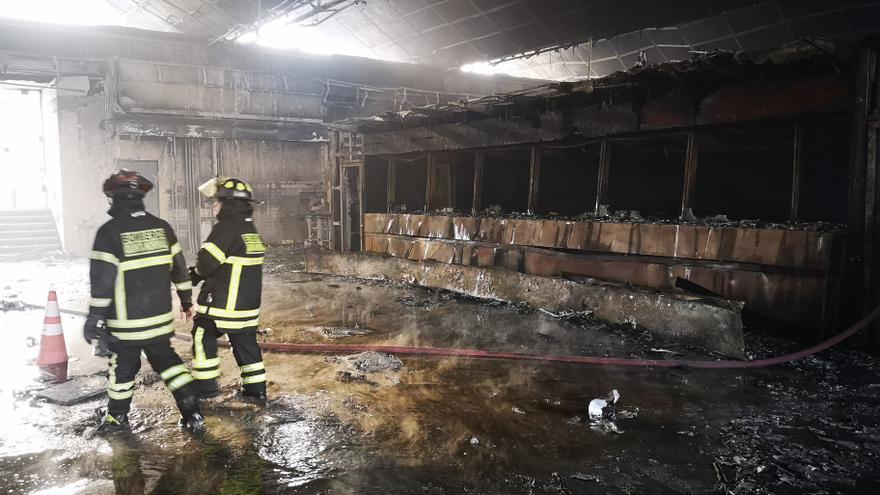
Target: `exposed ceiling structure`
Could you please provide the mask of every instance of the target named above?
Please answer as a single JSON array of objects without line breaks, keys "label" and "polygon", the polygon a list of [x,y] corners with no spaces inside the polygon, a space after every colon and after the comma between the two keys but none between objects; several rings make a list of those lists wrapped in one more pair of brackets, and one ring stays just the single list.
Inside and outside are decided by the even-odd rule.
[{"label": "exposed ceiling structure", "polygon": [[613,1],[583,0],[104,0],[120,11],[128,25],[149,29],[176,31],[211,42],[227,42],[270,22],[299,26],[319,31],[323,39],[343,40],[357,49],[351,52],[391,61],[431,64],[454,69],[468,63],[502,62],[494,70],[520,76],[558,80],[598,77],[641,64],[687,59],[693,51],[765,49],[798,39],[815,37],[837,41],[853,41],[880,28],[880,3],[853,0],[823,1],[778,0],[757,2],[746,0],[672,0],[668,1],[620,0]]}]

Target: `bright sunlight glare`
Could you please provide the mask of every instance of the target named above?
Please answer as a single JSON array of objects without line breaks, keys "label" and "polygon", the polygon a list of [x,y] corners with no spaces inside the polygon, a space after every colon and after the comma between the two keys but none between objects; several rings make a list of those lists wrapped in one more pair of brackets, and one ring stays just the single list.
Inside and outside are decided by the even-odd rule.
[{"label": "bright sunlight glare", "polygon": [[119,25],[124,24],[124,14],[104,0],[36,0],[32,1],[10,0],[0,0],[0,17],[14,18],[32,21],[76,25]]},{"label": "bright sunlight glare", "polygon": [[290,24],[286,18],[280,18],[263,25],[256,31],[248,32],[236,38],[238,42],[244,44],[253,43],[260,46],[282,49],[297,49],[304,52],[324,55],[337,54],[372,58],[376,58],[374,54],[364,47],[329,36],[316,27],[305,27],[295,24]]}]

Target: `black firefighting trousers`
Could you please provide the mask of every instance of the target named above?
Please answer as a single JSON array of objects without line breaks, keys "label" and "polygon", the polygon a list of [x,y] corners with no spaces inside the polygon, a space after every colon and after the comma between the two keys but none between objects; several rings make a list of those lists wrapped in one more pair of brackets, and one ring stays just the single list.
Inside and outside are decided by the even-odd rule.
[{"label": "black firefighting trousers", "polygon": [[210,393],[218,390],[217,379],[220,375],[217,339],[225,332],[231,344],[234,357],[240,369],[242,386],[246,392],[266,392],[266,374],[261,352],[256,339],[256,331],[252,329],[227,332],[217,328],[213,319],[196,316],[192,332],[193,338],[193,351],[192,372],[198,393]]},{"label": "black firefighting trousers", "polygon": [[135,378],[141,367],[141,353],[143,352],[153,370],[159,374],[166,386],[172,393],[183,415],[191,411],[183,410],[193,403],[192,377],[181,359],[170,345],[170,336],[165,336],[150,340],[149,344],[139,345],[122,344],[115,342],[108,344],[111,354],[108,373],[108,413],[114,416],[128,414],[134,390]]}]

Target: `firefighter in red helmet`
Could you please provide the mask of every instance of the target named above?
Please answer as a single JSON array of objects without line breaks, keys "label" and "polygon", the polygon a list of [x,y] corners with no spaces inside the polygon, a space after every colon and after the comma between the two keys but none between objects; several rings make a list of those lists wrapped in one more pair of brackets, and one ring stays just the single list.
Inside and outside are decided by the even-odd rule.
[{"label": "firefighter in red helmet", "polygon": [[242,386],[241,395],[245,400],[262,404],[266,402],[266,371],[256,337],[261,300],[263,258],[267,248],[253,223],[253,187],[245,181],[234,178],[217,178],[207,182],[198,189],[206,196],[213,199],[213,212],[218,221],[198,253],[196,265],[189,270],[194,284],[204,281],[197,302],[197,312],[193,329],[193,356],[192,367],[197,393],[203,398],[216,396],[219,392],[217,379],[220,375],[217,339],[223,334],[227,335],[232,346],[233,354],[240,369]]},{"label": "firefighter in red helmet", "polygon": [[204,423],[197,399],[193,392],[192,376],[170,344],[175,316],[170,289],[174,286],[180,300],[180,315],[187,320],[194,315],[191,302],[192,286],[176,235],[168,223],[146,211],[142,198],[154,187],[150,181],[134,171],[120,170],[111,175],[103,184],[103,191],[112,204],[109,213],[112,218],[98,229],[91,254],[90,269],[91,297],[88,316],[83,331],[85,341],[99,340],[109,351],[108,390],[109,400],[100,429],[127,429],[129,412],[142,352],[173,395],[182,416],[181,424],[190,430],[201,431]]}]

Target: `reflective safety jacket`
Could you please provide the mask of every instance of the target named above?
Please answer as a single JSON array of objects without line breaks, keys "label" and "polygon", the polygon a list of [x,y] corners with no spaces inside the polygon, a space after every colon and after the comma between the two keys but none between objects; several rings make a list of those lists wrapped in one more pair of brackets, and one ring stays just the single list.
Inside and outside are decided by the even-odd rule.
[{"label": "reflective safety jacket", "polygon": [[173,283],[182,305],[192,304],[192,285],[181,250],[174,232],[168,223],[141,209],[110,211],[114,218],[101,226],[97,232],[91,257],[90,274],[91,290],[90,313],[104,319],[109,332],[123,344],[142,345],[152,340],[172,333],[175,314],[172,304],[171,289]]},{"label": "reflective safety jacket", "polygon": [[233,332],[257,329],[261,300],[263,257],[267,248],[256,229],[251,217],[241,214],[226,218],[222,216],[199,251],[195,270],[205,281],[198,298],[197,312],[202,316],[214,319],[217,329],[226,332]]}]

